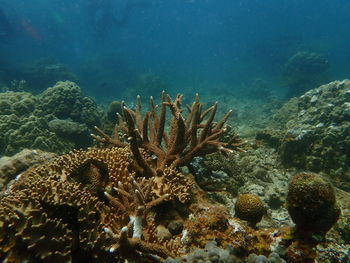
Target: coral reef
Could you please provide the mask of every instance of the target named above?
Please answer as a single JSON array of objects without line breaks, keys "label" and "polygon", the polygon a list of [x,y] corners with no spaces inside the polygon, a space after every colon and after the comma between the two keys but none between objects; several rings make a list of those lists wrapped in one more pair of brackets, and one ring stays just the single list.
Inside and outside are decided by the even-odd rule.
[{"label": "coral reef", "polygon": [[[204,109],[197,96],[193,104],[184,111],[181,106],[182,97],[178,95],[174,101],[163,92],[161,104],[157,107],[151,98],[150,111],[142,111],[139,98],[134,110],[124,107],[112,137],[97,128],[99,135],[93,136],[104,147],[73,151],[41,165],[30,168],[14,178],[0,197],[0,260],[7,262],[168,262],[199,261],[222,262],[314,262],[316,257],[325,258],[326,251],[340,251],[341,246],[346,249],[346,243],[341,243],[336,247],[336,240],[340,237],[347,238],[347,211],[336,226],[328,231],[322,228],[325,240],[330,241],[319,244],[320,239],[306,238],[294,230],[290,221],[285,217],[286,209],[283,205],[287,190],[287,181],[295,170],[284,170],[279,166],[276,150],[264,148],[259,142],[246,144],[242,150],[242,141],[235,135],[226,137],[225,123],[228,115],[218,122],[214,122],[217,105]],[[233,216],[234,197],[237,193],[247,197],[248,202],[243,202],[243,212],[252,202],[259,213],[252,213],[255,224],[266,209],[263,201],[272,205],[262,220],[253,227],[245,221]],[[194,176],[188,172],[201,172],[203,166],[211,172],[206,177],[209,184],[211,179],[220,178],[218,185],[213,184],[213,191],[208,193],[199,187],[194,178],[200,181],[199,175]],[[224,192],[226,182],[236,176],[241,180],[236,189],[230,189],[232,195]],[[348,195],[336,192],[337,197],[342,196],[340,207],[346,210],[350,199]],[[325,182],[322,193],[332,194]],[[292,179],[290,189],[299,189]]]},{"label": "coral reef", "polygon": [[[178,235],[161,234],[161,225],[156,227],[157,207],[162,203],[175,209],[190,201],[192,194],[196,187],[191,176],[180,173],[177,168],[190,162],[194,157],[219,150],[232,152],[226,146],[239,147],[240,144],[224,143],[219,141],[223,127],[228,115],[218,123],[213,123],[216,110],[216,105],[203,112],[197,97],[190,111],[189,117],[185,120],[181,115],[181,95],[174,101],[163,93],[163,102],[160,115],[156,115],[156,106],[152,104],[152,120],[149,111],[143,121],[141,117],[141,106],[139,102],[136,113],[124,107],[125,122],[120,120],[119,127],[133,137],[126,142],[110,138],[101,131],[102,137],[94,137],[105,143],[120,146],[102,149],[93,148],[87,151],[75,151],[59,157],[54,161],[30,170],[19,177],[8,188],[5,195],[0,201],[2,233],[8,233],[0,237],[1,251],[0,258],[9,262],[16,260],[34,262],[40,260],[44,262],[64,262],[75,261],[112,262],[112,258],[138,260],[154,255],[163,258],[174,255],[182,250],[175,249],[183,247],[179,231],[171,230]],[[167,136],[165,130],[165,122],[166,112],[165,107],[170,107],[173,117],[171,128]],[[222,219],[227,223],[228,214],[223,210]],[[165,243],[160,239],[167,236],[172,239]],[[203,214],[203,210],[193,209],[194,213]],[[157,163],[149,154],[157,155]],[[207,122],[199,126],[208,114]],[[214,214],[211,222],[216,222]],[[138,126],[140,133],[134,128]]]},{"label": "coral reef", "polygon": [[288,97],[299,96],[306,92],[308,90],[317,87],[322,84],[330,81],[329,63],[325,57],[317,53],[309,52],[303,51],[305,52],[298,52],[288,59],[287,63],[285,64],[284,75],[284,81],[288,89]]},{"label": "coral reef", "polygon": [[8,155],[12,155],[25,148],[35,149],[39,149],[58,153],[67,152],[72,149],[90,146],[92,142],[88,135],[92,131],[88,131],[95,125],[100,124],[102,113],[91,99],[83,95],[81,90],[77,85],[72,82],[67,81],[65,82],[58,82],[55,86],[36,96],[25,92],[10,92],[0,93],[0,154]]},{"label": "coral reef", "polygon": [[[121,149],[92,149],[86,152],[78,151],[59,157],[48,165],[40,166],[25,173],[14,183],[10,187],[5,196],[0,199],[1,233],[7,233],[0,238],[1,247],[0,258],[9,262],[16,260],[35,262],[39,260],[43,262],[69,262],[73,261],[98,262],[114,262],[122,253],[117,253],[119,245],[126,246],[129,242],[133,251],[128,251],[128,256],[138,256],[137,251],[145,251],[157,254],[166,248],[150,247],[146,241],[140,241],[135,233],[143,220],[138,219],[140,212],[138,196],[142,196],[143,200],[148,199],[145,205],[148,209],[159,202],[157,198],[145,193],[154,190],[152,181],[150,181],[145,190],[142,186],[145,179],[135,178],[133,182],[134,192],[134,198],[130,199],[129,183],[134,173],[127,170],[131,164],[130,151]],[[129,221],[134,223],[134,234],[130,239],[122,228],[127,226]],[[122,202],[127,206],[127,211],[122,210],[120,206],[114,205]],[[129,212],[134,209],[135,214]],[[136,221],[131,221],[134,216]],[[122,196],[117,195],[122,192]]]},{"label": "coral reef", "polygon": [[336,203],[334,189],[328,181],[316,174],[310,173],[300,173],[292,178],[289,187],[287,198],[287,208],[292,219],[296,226],[297,235],[304,237],[310,237],[318,235],[321,239],[337,221],[340,214],[340,210]]},{"label": "coral reef", "polygon": [[274,119],[267,129],[259,133],[257,137],[266,141],[278,148],[283,163],[288,166],[293,166],[303,169],[315,172],[324,172],[330,177],[335,185],[346,190],[350,190],[349,154],[348,149],[350,145],[348,133],[350,123],[349,116],[350,80],[336,81],[309,91],[299,98],[295,98],[286,103],[274,117]]}]

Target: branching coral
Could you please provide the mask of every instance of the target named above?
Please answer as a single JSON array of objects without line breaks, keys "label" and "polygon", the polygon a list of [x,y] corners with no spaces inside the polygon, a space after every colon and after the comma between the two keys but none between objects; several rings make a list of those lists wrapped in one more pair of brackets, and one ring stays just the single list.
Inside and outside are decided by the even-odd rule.
[{"label": "branching coral", "polygon": [[[151,98],[151,110],[142,115],[140,98],[134,111],[125,107],[119,121],[116,134],[123,133],[127,140],[123,140],[122,136],[113,138],[98,130],[101,136],[93,136],[98,140],[112,147],[73,151],[41,166],[31,169],[15,180],[8,189],[5,197],[0,200],[0,255],[0,259],[9,262],[123,262],[127,260],[154,262],[158,259],[177,255],[188,248],[181,240],[184,236],[181,230],[166,237],[158,235],[159,227],[167,225],[159,222],[162,206],[175,210],[188,210],[191,196],[196,193],[193,178],[180,172],[177,168],[189,164],[193,158],[217,151],[230,152],[234,149],[240,150],[241,142],[236,136],[225,142],[219,141],[225,131],[224,126],[230,112],[225,115],[221,121],[214,123],[217,104],[205,110],[197,97],[184,118],[181,106],[182,95],[173,100],[163,92],[160,114]],[[227,227],[227,215],[224,211],[218,221],[216,215],[210,215],[216,223],[224,222]],[[167,108],[169,108],[172,118],[169,129],[166,123]],[[229,232],[222,234],[222,240],[228,239]],[[204,231],[219,232],[210,227]],[[185,221],[188,215],[187,211],[183,213]],[[216,235],[203,233],[211,237]]]},{"label": "branching coral", "polygon": [[[239,150],[242,143],[238,137],[233,137],[227,142],[219,141],[223,135],[225,130],[224,126],[232,111],[229,111],[219,122],[215,123],[214,120],[217,110],[217,103],[207,109],[203,110],[203,106],[199,101],[199,97],[197,94],[192,106],[187,106],[188,112],[186,117],[183,116],[182,102],[183,96],[178,94],[174,101],[163,91],[160,113],[151,96],[150,105],[151,109],[142,116],[140,97],[137,98],[137,103],[135,111],[124,106],[123,117],[118,114],[119,120],[115,138],[110,137],[97,127],[96,128],[100,136],[92,135],[95,139],[103,143],[113,145],[119,147],[124,147],[129,144],[134,157],[139,165],[143,170],[145,176],[149,177],[162,175],[162,173],[166,167],[179,167],[188,165],[196,156],[201,156],[218,151],[226,152],[233,152],[233,149]],[[142,149],[156,157],[154,166],[145,158],[140,149]],[[168,132],[166,129],[166,110],[169,107],[172,117]],[[119,131],[126,135],[128,141],[126,142],[119,137]]]}]

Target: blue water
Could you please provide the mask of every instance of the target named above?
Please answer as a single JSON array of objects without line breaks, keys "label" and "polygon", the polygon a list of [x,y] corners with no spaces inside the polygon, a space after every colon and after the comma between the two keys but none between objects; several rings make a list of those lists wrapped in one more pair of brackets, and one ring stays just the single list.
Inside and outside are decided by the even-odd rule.
[{"label": "blue water", "polygon": [[179,91],[183,89],[202,90],[209,90],[213,87],[223,85],[238,92],[248,88],[257,77],[263,79],[271,89],[277,91],[283,89],[281,82],[283,67],[289,58],[298,51],[307,51],[319,53],[328,59],[333,79],[349,78],[350,68],[350,25],[349,20],[350,0],[245,0],[241,1],[231,0],[32,0],[0,0],[0,46],[0,70],[11,68],[20,68],[41,59],[47,59],[63,64],[78,76],[80,86],[88,93],[97,95],[116,96],[134,85],[139,75],[150,72],[161,76],[173,90]]}]

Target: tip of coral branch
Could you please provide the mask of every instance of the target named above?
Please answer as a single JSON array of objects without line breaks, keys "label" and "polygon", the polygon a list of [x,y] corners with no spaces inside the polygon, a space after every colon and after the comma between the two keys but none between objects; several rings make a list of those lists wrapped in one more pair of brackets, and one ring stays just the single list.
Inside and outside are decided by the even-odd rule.
[{"label": "tip of coral branch", "polygon": [[113,235],[111,234],[113,234],[111,230],[109,228],[105,227],[104,226],[103,230],[105,233]]},{"label": "tip of coral branch", "polygon": [[121,233],[122,231],[123,233],[128,232],[128,228],[129,227],[125,226],[121,229]]},{"label": "tip of coral branch", "polygon": [[94,125],[94,129],[97,129],[99,127],[95,126]]},{"label": "tip of coral branch", "polygon": [[105,191],[103,192],[106,197],[109,198],[110,198],[110,194],[107,192]]},{"label": "tip of coral branch", "polygon": [[140,95],[137,95],[137,99],[140,99]]},{"label": "tip of coral branch", "polygon": [[113,247],[109,249],[109,252],[112,253],[115,251],[115,248]]}]

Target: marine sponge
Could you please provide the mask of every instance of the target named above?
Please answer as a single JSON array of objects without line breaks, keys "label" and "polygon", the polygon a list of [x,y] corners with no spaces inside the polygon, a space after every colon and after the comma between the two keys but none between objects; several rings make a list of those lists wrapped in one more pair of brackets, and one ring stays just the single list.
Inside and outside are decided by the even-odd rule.
[{"label": "marine sponge", "polygon": [[340,210],[337,205],[334,190],[332,186],[325,178],[313,173],[307,173],[303,172],[293,177],[289,185],[287,200],[287,209],[293,221],[296,225],[296,234],[303,236],[310,236],[315,235],[324,236],[337,221],[340,215]]},{"label": "marine sponge", "polygon": [[235,215],[239,218],[243,220],[247,221],[253,225],[254,225],[261,221],[262,218],[265,213],[266,215],[266,208],[264,202],[257,196],[253,194],[243,194],[238,197],[238,198],[235,205]]}]

